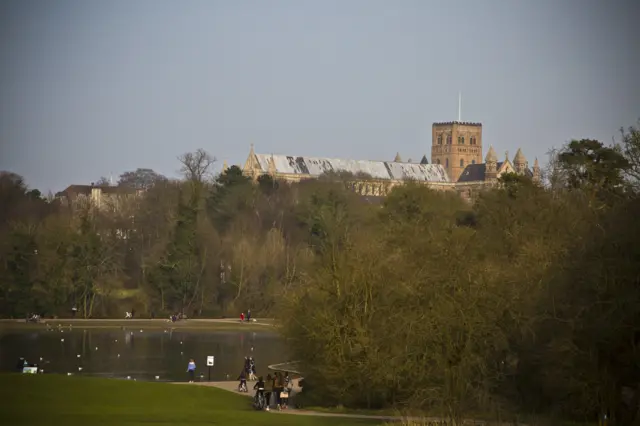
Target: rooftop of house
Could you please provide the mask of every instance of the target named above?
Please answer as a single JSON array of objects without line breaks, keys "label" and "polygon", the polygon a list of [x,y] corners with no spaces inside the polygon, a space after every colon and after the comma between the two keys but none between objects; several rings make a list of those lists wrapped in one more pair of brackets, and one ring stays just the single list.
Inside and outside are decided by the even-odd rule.
[{"label": "rooftop of house", "polygon": [[57,193],[56,196],[68,196],[72,194],[79,195],[90,195],[93,189],[100,189],[101,192],[107,194],[132,194],[136,192],[136,190],[128,187],[120,186],[107,186],[85,185],[74,185],[76,184],[68,186],[66,189]]}]

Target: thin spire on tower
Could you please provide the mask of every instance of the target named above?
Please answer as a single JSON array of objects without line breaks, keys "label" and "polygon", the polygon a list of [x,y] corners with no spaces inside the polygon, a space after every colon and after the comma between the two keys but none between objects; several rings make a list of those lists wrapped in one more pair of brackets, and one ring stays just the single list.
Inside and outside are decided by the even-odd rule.
[{"label": "thin spire on tower", "polygon": [[458,122],[461,122],[461,111],[462,103],[461,92],[459,92],[458,113]]}]

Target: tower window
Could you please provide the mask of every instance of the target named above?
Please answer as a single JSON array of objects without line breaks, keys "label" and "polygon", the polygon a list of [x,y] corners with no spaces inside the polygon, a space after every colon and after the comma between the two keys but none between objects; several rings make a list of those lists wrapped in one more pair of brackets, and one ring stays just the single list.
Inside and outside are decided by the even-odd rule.
[{"label": "tower window", "polygon": [[464,167],[464,159],[460,159],[460,167]]},{"label": "tower window", "polygon": [[447,137],[447,144],[452,144],[452,137],[453,136],[449,135]]},{"label": "tower window", "polygon": [[448,158],[446,159],[445,160],[445,167],[448,168],[449,166],[449,162]]},{"label": "tower window", "polygon": [[442,135],[438,135],[437,142],[440,145],[442,145]]},{"label": "tower window", "polygon": [[458,144],[464,144],[464,136],[459,136],[458,139]]}]

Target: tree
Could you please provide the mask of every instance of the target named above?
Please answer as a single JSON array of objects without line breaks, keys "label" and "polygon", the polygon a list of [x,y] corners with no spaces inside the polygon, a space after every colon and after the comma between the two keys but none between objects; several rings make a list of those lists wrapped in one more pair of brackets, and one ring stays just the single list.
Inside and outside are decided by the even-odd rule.
[{"label": "tree", "polygon": [[117,185],[132,188],[139,190],[147,190],[152,187],[157,183],[166,181],[167,179],[162,175],[155,172],[154,170],[145,168],[139,168],[134,171],[128,171],[121,174]]},{"label": "tree", "polygon": [[573,189],[584,188],[593,191],[605,191],[612,192],[620,189],[623,182],[623,174],[629,167],[629,161],[614,147],[607,147],[597,140],[582,139],[572,141],[558,153],[558,163],[564,173],[568,187]]},{"label": "tree", "polygon": [[216,160],[215,158],[202,149],[198,149],[197,151],[183,154],[178,159],[182,165],[180,170],[187,181],[196,182],[203,183],[207,177],[208,178],[211,172],[211,169]]},{"label": "tree", "polygon": [[109,178],[102,176],[94,183],[95,186],[100,187],[107,187],[111,186],[111,182]]},{"label": "tree", "polygon": [[640,119],[638,119],[638,123],[635,127],[631,125],[627,130],[621,129],[622,141],[621,146],[623,155],[629,164],[629,167],[625,170],[628,178],[633,186],[637,189],[640,184]]}]

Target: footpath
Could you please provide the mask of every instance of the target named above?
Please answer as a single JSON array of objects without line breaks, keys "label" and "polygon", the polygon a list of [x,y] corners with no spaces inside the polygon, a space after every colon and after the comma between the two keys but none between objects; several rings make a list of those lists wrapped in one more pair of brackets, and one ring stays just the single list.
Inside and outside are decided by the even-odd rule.
[{"label": "footpath", "polygon": [[[390,422],[415,422],[419,425],[423,426],[432,425],[443,425],[447,424],[442,418],[420,417],[412,417],[390,416],[338,413],[329,413],[305,410],[288,407],[287,409],[279,411],[270,409],[269,413],[307,416],[332,417],[375,420]],[[173,382],[174,384],[204,386],[213,387],[249,397],[253,398],[252,382],[246,382],[250,392],[245,393],[237,392],[238,381],[219,381],[215,382],[197,382],[193,383],[183,382]],[[301,389],[298,384],[298,380],[294,380],[291,396],[294,397]],[[469,421],[464,422],[465,425],[481,426],[485,426],[487,422],[481,421]],[[502,426],[507,426],[507,424],[503,424]]]}]

